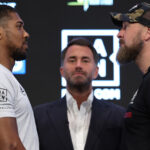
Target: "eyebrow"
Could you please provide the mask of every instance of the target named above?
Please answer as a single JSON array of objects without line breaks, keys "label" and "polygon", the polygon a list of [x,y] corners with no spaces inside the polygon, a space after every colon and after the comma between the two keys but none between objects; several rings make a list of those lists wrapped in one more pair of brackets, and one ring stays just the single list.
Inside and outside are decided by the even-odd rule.
[{"label": "eyebrow", "polygon": [[[86,56],[82,56],[81,59],[90,59],[90,57]],[[68,59],[74,59],[78,57],[75,56],[69,56]]]},{"label": "eyebrow", "polygon": [[77,57],[75,56],[69,56],[68,59],[75,59]]},{"label": "eyebrow", "polygon": [[91,58],[87,56],[83,56],[82,59],[89,59]]},{"label": "eyebrow", "polygon": [[17,24],[20,24],[24,26],[24,22],[22,21],[17,21]]}]

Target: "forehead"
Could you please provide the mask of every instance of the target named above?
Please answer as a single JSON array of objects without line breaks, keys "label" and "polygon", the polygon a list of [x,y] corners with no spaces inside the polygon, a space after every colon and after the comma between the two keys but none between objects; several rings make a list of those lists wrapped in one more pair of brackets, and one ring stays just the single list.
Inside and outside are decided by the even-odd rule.
[{"label": "forehead", "polygon": [[133,29],[137,29],[135,28],[140,29],[144,27],[143,25],[139,23],[135,23],[123,22],[122,25],[125,26],[129,26],[133,28]]},{"label": "forehead", "polygon": [[93,57],[93,54],[90,48],[86,46],[74,45],[70,46],[67,50],[66,55],[67,58],[72,56],[81,57]]},{"label": "forehead", "polygon": [[10,15],[11,19],[7,21],[9,21],[18,23],[16,22],[22,22],[23,24],[23,21],[20,17],[18,13],[15,12],[11,12]]}]

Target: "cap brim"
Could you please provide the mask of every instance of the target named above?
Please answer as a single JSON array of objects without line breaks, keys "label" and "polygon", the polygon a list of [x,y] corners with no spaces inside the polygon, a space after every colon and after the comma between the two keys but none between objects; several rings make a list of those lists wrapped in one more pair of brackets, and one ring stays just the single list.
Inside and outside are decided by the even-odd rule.
[{"label": "cap brim", "polygon": [[121,27],[122,26],[122,22],[126,22],[124,21],[130,22],[130,20],[127,14],[125,14],[114,12],[112,12],[110,13],[112,21],[114,24],[115,25]]}]

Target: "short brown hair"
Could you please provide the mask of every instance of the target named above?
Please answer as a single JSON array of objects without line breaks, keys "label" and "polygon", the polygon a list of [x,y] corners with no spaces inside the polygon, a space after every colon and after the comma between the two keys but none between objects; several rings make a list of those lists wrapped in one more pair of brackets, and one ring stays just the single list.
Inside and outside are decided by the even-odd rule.
[{"label": "short brown hair", "polygon": [[94,60],[96,65],[97,65],[100,59],[100,55],[98,54],[96,50],[93,46],[89,40],[81,37],[77,38],[75,38],[70,41],[67,46],[62,52],[61,57],[61,64],[62,66],[65,58],[65,56],[67,51],[70,46],[75,45],[85,46],[89,47],[91,51],[93,54]]}]

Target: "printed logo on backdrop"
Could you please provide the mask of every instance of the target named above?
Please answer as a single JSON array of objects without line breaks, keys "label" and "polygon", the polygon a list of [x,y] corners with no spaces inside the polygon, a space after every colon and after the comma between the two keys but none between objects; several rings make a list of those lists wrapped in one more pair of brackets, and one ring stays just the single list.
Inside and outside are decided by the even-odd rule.
[{"label": "printed logo on backdrop", "polygon": [[14,8],[16,7],[16,2],[11,1],[13,2],[8,1],[10,2],[0,2],[0,5],[6,5],[10,6]]},{"label": "printed logo on backdrop", "polygon": [[66,4],[69,6],[83,6],[83,10],[86,11],[87,11],[90,6],[101,6],[99,5],[108,6],[112,6],[113,4],[113,0],[73,0],[75,1],[71,1]]},{"label": "printed logo on backdrop", "polygon": [[[13,73],[16,74],[25,74],[26,72],[26,61],[24,60],[22,61],[17,61],[16,60],[15,65],[13,69]],[[7,1],[3,2],[0,2],[0,5],[7,5],[12,7],[15,8],[17,4],[15,3],[17,2],[11,1]]]},{"label": "printed logo on backdrop", "polygon": [[23,61],[15,61],[15,66],[14,64],[13,70],[13,72],[12,70],[13,74],[26,74],[26,60],[21,60]]},{"label": "printed logo on backdrop", "polygon": [[[116,55],[119,48],[119,42],[117,37],[118,31],[118,30],[107,29],[103,30],[76,30],[70,30],[65,29],[61,31],[61,50],[63,50],[71,39],[77,37],[84,37],[89,39],[93,44],[93,45],[97,51],[101,56],[101,58],[98,64],[99,68],[99,74],[96,80],[93,80],[92,83],[94,92],[94,96],[98,99],[111,100],[120,100],[121,95],[120,86],[120,67],[116,60]],[[61,91],[61,95],[62,97],[65,95],[66,91],[66,82],[64,78],[62,76],[61,81],[61,87],[62,87]]]}]

